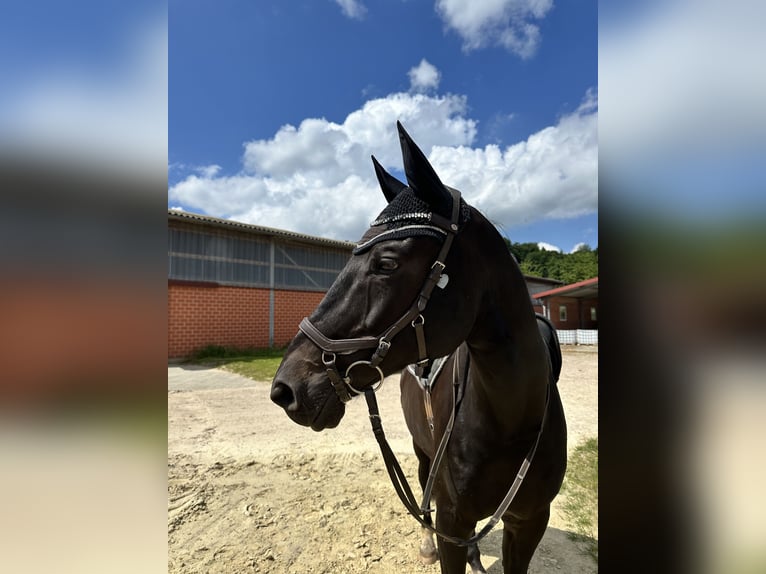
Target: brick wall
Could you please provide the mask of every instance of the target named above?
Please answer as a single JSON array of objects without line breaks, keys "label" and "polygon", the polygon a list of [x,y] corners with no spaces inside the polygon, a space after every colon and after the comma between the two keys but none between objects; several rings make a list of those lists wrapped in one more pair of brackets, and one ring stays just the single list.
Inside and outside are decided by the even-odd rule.
[{"label": "brick wall", "polygon": [[[556,328],[562,330],[587,329],[598,329],[598,299],[583,299],[561,296],[563,297],[550,297],[547,301],[551,321]],[[566,306],[567,321],[560,321],[560,307]],[[596,321],[591,320],[591,307],[596,308]]]},{"label": "brick wall", "polygon": [[[208,345],[217,345],[235,348],[265,348],[269,346],[269,289],[236,287],[205,283],[168,281],[168,358],[183,358]],[[275,306],[274,345],[285,346],[297,333],[300,320],[311,313],[325,294],[320,292],[287,291],[276,290],[275,295]]]},{"label": "brick wall", "polygon": [[286,290],[275,290],[275,311],[274,340],[275,346],[285,346],[297,334],[300,321],[305,317],[309,316],[318,305],[324,296],[325,292],[290,291]]}]

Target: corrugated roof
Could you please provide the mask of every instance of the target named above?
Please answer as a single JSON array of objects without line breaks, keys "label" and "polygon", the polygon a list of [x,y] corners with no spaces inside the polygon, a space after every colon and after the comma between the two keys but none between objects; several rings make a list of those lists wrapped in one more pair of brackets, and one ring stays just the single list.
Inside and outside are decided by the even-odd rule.
[{"label": "corrugated roof", "polygon": [[598,291],[598,277],[593,278],[534,294],[535,298],[539,299],[548,297],[565,295],[575,297],[589,297],[597,295]]},{"label": "corrugated roof", "polygon": [[225,228],[232,228],[256,234],[270,236],[279,237],[291,240],[327,246],[345,249],[353,249],[357,244],[353,242],[329,239],[273,228],[243,223],[237,221],[224,219],[173,209],[168,209],[168,218],[171,220],[202,223],[208,225]]},{"label": "corrugated roof", "polygon": [[550,278],[536,276],[524,274],[523,276],[525,280],[532,281],[536,281],[546,283],[553,285],[563,285],[563,281],[558,280]]}]

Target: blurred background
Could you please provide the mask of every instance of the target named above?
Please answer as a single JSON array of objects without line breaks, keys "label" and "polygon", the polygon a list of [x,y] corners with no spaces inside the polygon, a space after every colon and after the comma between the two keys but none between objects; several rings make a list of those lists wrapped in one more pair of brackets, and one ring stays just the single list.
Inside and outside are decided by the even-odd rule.
[{"label": "blurred background", "polygon": [[[1,570],[15,572],[158,572],[166,569],[166,380],[167,36],[172,23],[166,2],[29,1],[5,6],[0,24],[0,490],[4,502],[0,522]],[[599,3],[600,224],[602,256],[600,402],[601,517],[600,566],[609,572],[766,572],[765,464],[761,439],[766,435],[766,375],[764,345],[766,274],[766,75],[763,71],[765,4],[754,0],[658,0]]]},{"label": "blurred background", "polygon": [[766,436],[766,299],[766,192],[766,75],[760,72],[765,37],[758,29],[766,14],[766,4],[752,0],[670,0],[666,1],[599,3],[599,175],[603,297],[600,392],[602,514],[601,565],[620,564],[616,571],[709,572],[766,572],[766,529],[764,484],[766,468],[760,437]]},{"label": "blurred background", "polygon": [[0,570],[7,572],[161,572],[166,570],[166,291],[167,97],[167,4],[154,2],[32,1],[5,5],[0,20],[0,318],[0,548]]}]

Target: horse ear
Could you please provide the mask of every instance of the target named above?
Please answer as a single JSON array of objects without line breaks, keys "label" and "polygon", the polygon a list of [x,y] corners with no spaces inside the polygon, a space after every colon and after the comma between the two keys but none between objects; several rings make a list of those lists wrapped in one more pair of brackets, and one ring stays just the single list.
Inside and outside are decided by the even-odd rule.
[{"label": "horse ear", "polygon": [[388,173],[376,159],[373,154],[371,158],[373,162],[377,178],[384,195],[388,203],[389,203],[397,196],[399,192],[406,188],[407,186],[396,178]]},{"label": "horse ear", "polygon": [[446,215],[451,214],[452,206],[452,196],[448,189],[443,184],[423,153],[405,130],[399,121],[397,121],[405,174],[409,185],[416,195],[428,203],[436,211]]}]

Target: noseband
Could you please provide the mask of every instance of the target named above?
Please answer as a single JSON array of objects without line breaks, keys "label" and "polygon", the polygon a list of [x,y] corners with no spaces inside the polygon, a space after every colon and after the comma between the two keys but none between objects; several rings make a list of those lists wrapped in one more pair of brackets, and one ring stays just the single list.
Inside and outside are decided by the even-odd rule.
[{"label": "noseband", "polygon": [[[415,366],[416,375],[421,376],[430,362],[427,350],[424,331],[425,320],[422,314],[426,308],[434,288],[441,283],[445,266],[445,262],[455,236],[459,232],[460,202],[460,192],[449,187],[452,198],[452,208],[451,221],[435,213],[428,214],[429,224],[425,227],[437,231],[445,236],[440,250],[417,297],[409,309],[394,323],[379,336],[369,336],[347,339],[333,339],[326,337],[307,317],[301,321],[299,328],[322,352],[322,361],[334,389],[340,400],[344,403],[348,402],[355,396],[363,393],[365,389],[358,389],[352,384],[351,373],[355,367],[365,366],[376,371],[379,380],[371,385],[372,390],[377,390],[383,382],[384,375],[380,366],[391,346],[393,338],[410,324],[414,328],[418,347],[418,360]],[[348,366],[343,377],[336,364],[336,354],[349,354],[360,350],[375,348],[370,359],[357,361]]]}]

